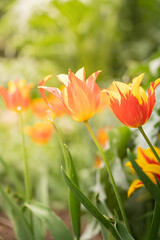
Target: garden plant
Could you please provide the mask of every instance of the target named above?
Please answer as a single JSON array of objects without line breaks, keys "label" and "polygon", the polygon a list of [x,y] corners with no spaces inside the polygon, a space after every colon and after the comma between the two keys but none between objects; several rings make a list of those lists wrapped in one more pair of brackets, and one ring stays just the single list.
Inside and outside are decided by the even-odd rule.
[{"label": "garden plant", "polygon": [[[121,239],[125,240],[134,239],[127,214],[119,190],[112,173],[111,155],[115,150],[118,151],[118,147],[114,143],[110,143],[106,150],[104,149],[105,143],[110,137],[113,141],[112,133],[109,136],[102,131],[97,139],[88,121],[100,111],[104,111],[108,107],[124,125],[130,128],[137,128],[144,138],[148,145],[147,150],[138,145],[137,152],[137,158],[132,154],[130,149],[124,149],[127,154],[129,160],[125,165],[131,169],[131,173],[139,177],[133,181],[128,190],[128,198],[133,194],[135,190],[145,186],[153,200],[154,209],[149,218],[150,224],[145,233],[145,239],[157,239],[160,221],[160,191],[159,186],[160,170],[159,166],[160,162],[160,150],[155,146],[153,146],[142,127],[149,119],[154,109],[156,102],[155,91],[160,82],[160,78],[151,83],[147,93],[140,85],[145,74],[142,74],[132,80],[133,83],[113,82],[109,88],[100,89],[96,82],[96,80],[101,71],[95,72],[86,79],[85,72],[84,66],[74,74],[71,70],[67,74],[60,74],[57,77],[64,86],[59,88],[45,86],[52,76],[50,75],[41,80],[38,87],[41,93],[42,99],[34,99],[32,105],[33,112],[45,120],[38,122],[32,127],[24,127],[22,113],[30,107],[31,101],[29,94],[34,84],[26,84],[25,80],[17,80],[9,82],[8,89],[0,85],[0,94],[8,110],[15,112],[19,118],[19,122],[21,138],[22,154],[24,162],[24,188],[14,172],[8,165],[7,167],[12,174],[13,182],[17,188],[15,193],[11,191],[6,191],[1,184],[0,190],[3,197],[7,204],[7,211],[9,216],[13,221],[15,233],[18,240],[37,240],[44,239],[46,230],[49,230],[54,239],[59,240],[63,239],[68,240],[81,238],[81,205],[83,205],[97,221],[100,226],[99,230],[102,234],[102,239]],[[51,137],[53,130],[55,131],[63,156],[64,161],[62,161],[61,172],[66,184],[69,193],[68,197],[69,209],[72,225],[72,233],[63,222],[48,205],[37,200],[33,190],[33,184],[26,150],[25,133],[31,137],[34,142],[42,145],[47,143]],[[80,187],[81,180],[78,175],[78,169],[77,169],[68,147],[63,140],[63,137],[55,122],[56,117],[61,118],[64,114],[68,114],[71,118],[86,127],[98,150],[99,162],[96,167],[98,169],[101,165],[106,174],[100,184],[104,182],[110,182],[116,202],[112,212],[106,202],[101,197],[101,192],[96,191],[95,199],[90,200],[89,196],[82,191]],[[110,195],[105,192],[110,202]],[[48,91],[49,95],[45,96]]]},{"label": "garden plant", "polygon": [[160,1],[128,0],[28,0],[0,0],[0,162],[0,240],[133,240],[160,240],[160,82]]}]

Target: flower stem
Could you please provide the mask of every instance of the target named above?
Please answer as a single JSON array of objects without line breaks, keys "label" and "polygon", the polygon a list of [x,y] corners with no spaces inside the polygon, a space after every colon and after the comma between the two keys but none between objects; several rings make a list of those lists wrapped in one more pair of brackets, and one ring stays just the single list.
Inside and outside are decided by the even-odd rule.
[{"label": "flower stem", "polygon": [[141,133],[148,144],[156,158],[157,158],[157,159],[160,164],[160,158],[155,149],[148,138],[143,129],[141,125],[139,128],[138,126],[138,129]]},{"label": "flower stem", "polygon": [[68,172],[69,167],[68,166],[68,160],[65,147],[64,148],[64,143],[63,143],[61,135],[54,122],[52,120],[51,124],[52,123],[56,131],[58,138],[61,149],[64,157],[66,170]]},{"label": "flower stem", "polygon": [[158,232],[160,223],[160,208],[155,201],[155,205],[153,215],[152,221],[149,234],[147,239],[150,240],[150,239],[155,240],[157,239]]},{"label": "flower stem", "polygon": [[25,197],[26,201],[29,201],[31,198],[31,191],[30,178],[29,169],[27,157],[25,143],[24,134],[23,123],[22,114],[20,110],[19,112],[19,116],[20,130],[21,136],[22,150],[24,162],[24,173],[25,189]]},{"label": "flower stem", "polygon": [[106,166],[110,179],[111,180],[114,192],[117,199],[118,204],[123,218],[125,224],[129,232],[130,232],[130,229],[127,218],[122,202],[122,201],[119,194],[116,184],[111,171],[107,160],[103,151],[99,143],[90,126],[88,122],[89,121],[86,121],[84,122],[90,134],[98,149],[101,155],[105,162]]}]

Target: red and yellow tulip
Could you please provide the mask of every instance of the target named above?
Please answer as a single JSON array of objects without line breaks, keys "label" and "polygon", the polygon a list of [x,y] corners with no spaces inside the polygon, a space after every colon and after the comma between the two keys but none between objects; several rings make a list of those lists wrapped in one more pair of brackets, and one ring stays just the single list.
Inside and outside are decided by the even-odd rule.
[{"label": "red and yellow tulip", "polygon": [[160,85],[160,78],[150,84],[150,88],[147,90],[148,96],[144,90],[140,85],[143,78],[144,74],[142,74],[137,77],[133,79],[132,83],[128,84],[127,84],[120,82],[113,82],[113,83],[110,90],[103,90],[109,95],[110,101],[110,106],[112,110],[118,119],[125,125],[129,127],[136,128],[141,126],[147,122],[153,110],[155,103],[155,90],[159,83]]},{"label": "red and yellow tulip", "polygon": [[2,97],[8,109],[14,111],[21,111],[25,110],[29,107],[31,99],[30,101],[29,91],[33,88],[33,86],[32,84],[26,85],[26,81],[24,80],[17,80],[13,81],[10,81],[8,84],[8,90],[2,86],[0,86],[0,94]]},{"label": "red and yellow tulip", "polygon": [[[146,149],[144,149],[140,147],[138,147],[137,152],[137,157],[136,161],[137,163],[145,173],[151,180],[154,184],[156,184],[156,180],[155,175],[159,181],[160,183],[160,164],[150,148]],[[128,197],[137,189],[145,185],[139,180],[137,179],[133,181],[128,191]],[[125,165],[127,166],[131,169],[132,173],[136,173],[135,172],[131,163],[129,162]],[[159,149],[156,147],[154,147],[158,155],[160,156],[160,149]]]},{"label": "red and yellow tulip", "polygon": [[45,101],[47,101],[51,109],[54,110],[54,108],[47,100],[45,96],[45,90],[51,93],[58,98],[63,105],[65,109],[65,110],[74,120],[79,121],[85,121],[91,118],[96,112],[98,108],[100,101],[100,90],[98,86],[95,82],[100,72],[101,71],[98,71],[89,76],[87,80],[85,80],[85,72],[84,68],[79,69],[76,73],[75,75],[70,69],[68,75],[62,74],[61,74],[57,76],[64,86],[64,90],[62,92],[60,89],[51,87],[45,87],[45,85],[48,80],[51,76],[48,76],[41,81],[39,85],[40,87],[41,94]]},{"label": "red and yellow tulip", "polygon": [[37,122],[39,123],[35,123],[33,126],[29,126],[25,128],[25,131],[26,135],[30,136],[33,141],[39,144],[44,144],[48,143],[52,135],[53,131],[53,125],[49,122]]}]

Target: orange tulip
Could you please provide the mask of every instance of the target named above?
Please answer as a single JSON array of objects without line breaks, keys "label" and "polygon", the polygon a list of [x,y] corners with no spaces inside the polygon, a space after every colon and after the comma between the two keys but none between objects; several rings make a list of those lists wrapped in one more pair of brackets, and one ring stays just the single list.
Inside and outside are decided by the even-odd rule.
[{"label": "orange tulip", "polygon": [[[156,184],[156,180],[155,175],[159,181],[160,183],[160,164],[150,148],[146,149],[142,149],[141,147],[138,147],[137,152],[137,157],[136,161],[137,163],[142,169],[145,173],[151,180],[154,184]],[[145,185],[139,180],[137,179],[133,181],[128,191],[128,197],[137,189]],[[131,162],[129,162],[125,165],[127,166],[131,169],[132,173],[135,173],[135,170],[134,170],[132,165]],[[154,147],[158,155],[160,156],[160,149],[159,149],[156,147]]]},{"label": "orange tulip", "polygon": [[[51,76],[48,76],[41,81],[39,85],[40,87],[41,94],[45,101],[47,101],[44,91],[45,90],[51,93],[58,98],[63,105],[66,111],[74,120],[79,121],[85,121],[91,118],[96,112],[98,108],[100,100],[100,90],[98,86],[95,82],[100,72],[101,71],[98,71],[89,76],[87,80],[85,80],[85,72],[84,68],[79,69],[75,75],[70,69],[68,75],[62,74],[61,74],[57,76],[58,78],[63,84],[65,86],[64,91],[59,90],[61,89],[50,87],[46,87],[44,86],[50,77]],[[48,103],[50,107],[50,108],[54,110],[54,108]]]},{"label": "orange tulip", "polygon": [[48,143],[48,142],[50,139],[52,135],[53,131],[53,125],[49,122],[39,122],[35,124],[31,127],[31,126],[26,127],[25,132],[28,136],[30,136],[33,141],[39,144],[44,144]]},{"label": "orange tulip", "polygon": [[131,84],[127,84],[120,82],[113,82],[112,87],[110,90],[103,90],[109,95],[110,101],[110,106],[112,110],[118,119],[126,126],[135,128],[141,126],[147,122],[153,110],[155,103],[155,90],[159,83],[160,85],[160,78],[156,80],[157,81],[151,83],[150,87],[147,92],[148,96],[144,90],[140,85],[143,78],[144,74],[142,74],[135,78],[134,78]]},{"label": "orange tulip", "polygon": [[47,115],[47,111],[49,108],[45,101],[41,98],[36,98],[32,100],[32,108],[33,112],[37,117],[41,118],[45,118]]},{"label": "orange tulip", "polygon": [[26,85],[26,81],[24,80],[16,80],[14,81],[10,81],[8,84],[8,90],[2,86],[0,86],[0,94],[2,97],[8,109],[14,111],[21,111],[25,110],[29,107],[30,103],[30,98],[29,93],[33,86],[32,84]]}]

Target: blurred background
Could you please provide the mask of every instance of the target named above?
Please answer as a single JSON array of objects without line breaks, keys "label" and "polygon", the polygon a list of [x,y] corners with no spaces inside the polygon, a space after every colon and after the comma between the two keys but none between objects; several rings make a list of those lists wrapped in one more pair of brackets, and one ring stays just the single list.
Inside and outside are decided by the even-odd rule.
[{"label": "blurred background", "polygon": [[1,82],[6,82],[17,77],[21,77],[25,78],[29,81],[38,83],[41,78],[50,73],[54,75],[67,72],[69,67],[75,72],[84,65],[86,69],[87,75],[99,69],[103,71],[98,81],[109,81],[116,79],[121,80],[124,76],[131,77],[142,72],[146,73],[146,78],[151,79],[151,74],[155,78],[158,73],[160,62],[160,51],[159,47],[160,41],[160,0],[149,1],[141,0],[122,1],[118,0],[75,0],[29,0],[25,2],[22,0],[1,0],[0,5],[0,62]]},{"label": "blurred background", "polygon": [[[37,86],[40,80],[48,74],[52,74],[53,78],[47,84],[59,86],[59,83],[55,76],[62,73],[67,74],[68,68],[75,72],[82,67],[85,67],[87,76],[98,70],[103,70],[96,81],[101,88],[108,87],[113,80],[128,82],[134,77],[141,73],[146,73],[142,84],[144,88],[148,88],[149,84],[160,76],[160,0],[149,1],[141,0],[48,0],[0,0],[0,85],[7,87],[8,82],[17,78],[25,78],[28,83],[34,83],[34,88],[31,92],[32,99],[40,96]],[[67,201],[67,189],[60,172],[60,165],[63,164],[63,159],[57,139],[56,133],[54,133],[50,142],[44,146],[35,145],[30,138],[26,137],[27,152],[32,172],[32,179],[34,183],[34,189],[37,199],[58,208],[64,207]],[[96,151],[94,144],[84,126],[65,116],[56,120],[58,126],[61,130],[64,140],[67,144],[75,161],[82,189],[90,189],[90,195],[101,189],[99,183],[102,182],[103,188],[101,192],[103,197],[105,196],[104,189],[113,195],[111,187],[107,181],[105,169],[101,177],[97,179],[97,171],[94,167]],[[19,179],[23,183],[23,163],[20,150],[20,138],[17,115],[6,110],[1,98],[0,103],[0,152],[2,165],[0,168],[1,182],[10,187],[17,190],[17,185],[13,183],[13,172],[8,172],[9,165]],[[120,127],[110,132],[110,144],[112,151],[107,153],[113,166],[116,178],[116,170],[120,175],[120,171],[113,163],[120,161],[124,164],[126,160],[126,147],[128,146],[132,148],[142,142],[133,131],[121,126],[118,120],[106,110],[93,118],[90,122],[94,129],[95,133],[102,127],[110,128]],[[149,197],[143,197],[138,193],[139,202],[137,210],[132,210],[135,198],[127,201],[127,206],[133,226],[137,215],[147,211],[143,202]],[[121,192],[125,200],[129,184],[123,173],[116,181],[122,187]],[[157,111],[153,116],[156,130],[152,132],[153,142],[160,144],[156,138],[159,131],[157,116],[159,117],[160,113],[157,106]],[[29,109],[24,115],[25,126],[37,121]],[[143,221],[134,230],[137,238],[142,239],[140,230],[144,225]],[[108,202],[109,208],[113,210],[114,201],[112,197],[112,203]],[[152,129],[154,123],[148,123],[148,129]],[[134,180],[131,175],[128,180]]]}]

